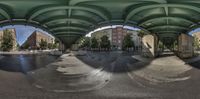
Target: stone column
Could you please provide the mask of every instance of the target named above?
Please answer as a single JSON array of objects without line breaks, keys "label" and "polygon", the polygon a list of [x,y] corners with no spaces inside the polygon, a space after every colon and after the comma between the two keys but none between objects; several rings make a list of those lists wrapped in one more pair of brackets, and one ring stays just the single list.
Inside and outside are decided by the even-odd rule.
[{"label": "stone column", "polygon": [[158,43],[158,39],[156,35],[145,35],[144,37],[143,35],[142,42],[142,55],[145,57],[151,57],[152,58],[157,56],[157,51]]},{"label": "stone column", "polygon": [[193,57],[194,53],[193,44],[193,37],[186,34],[183,34],[183,33],[179,35],[178,40],[178,56],[181,58],[186,58]]}]

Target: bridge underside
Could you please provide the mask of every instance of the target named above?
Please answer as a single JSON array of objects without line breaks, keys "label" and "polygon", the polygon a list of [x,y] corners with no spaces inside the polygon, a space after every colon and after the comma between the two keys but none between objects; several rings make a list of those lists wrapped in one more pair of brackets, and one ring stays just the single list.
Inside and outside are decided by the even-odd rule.
[{"label": "bridge underside", "polygon": [[41,0],[0,0],[0,24],[1,26],[13,24],[27,24],[35,26],[44,29],[59,39],[68,46],[75,42],[77,39],[89,32],[99,27],[110,25],[127,25],[139,27],[144,29],[150,32],[150,33],[154,33],[158,36],[160,40],[166,40],[170,39],[171,42],[167,42],[169,43],[173,42],[173,40],[177,39],[178,34],[182,33],[186,33],[191,30],[199,27],[200,15],[200,0]]}]

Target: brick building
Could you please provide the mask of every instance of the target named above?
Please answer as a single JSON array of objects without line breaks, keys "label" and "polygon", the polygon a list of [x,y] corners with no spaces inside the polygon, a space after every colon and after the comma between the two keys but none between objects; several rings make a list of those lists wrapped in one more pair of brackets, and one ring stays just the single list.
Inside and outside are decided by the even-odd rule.
[{"label": "brick building", "polygon": [[40,42],[43,40],[47,42],[48,44],[51,43],[49,44],[54,44],[54,40],[56,39],[51,36],[38,31],[34,31],[27,39],[23,45],[21,46],[25,48],[25,46],[29,46],[30,49],[36,49],[40,48]]},{"label": "brick building", "polygon": [[118,26],[120,27],[111,28],[103,30],[98,31],[91,34],[92,39],[93,38],[95,37],[100,43],[100,38],[105,35],[108,37],[111,43],[112,47],[114,47],[118,49],[122,49],[122,45],[124,38],[127,34],[130,34],[132,38],[132,42],[133,41],[136,48],[136,49],[140,49],[142,44],[141,41],[142,40],[141,37],[138,36],[138,32],[137,31],[128,29],[121,26],[122,27]]},{"label": "brick building", "polygon": [[117,47],[115,48],[121,49],[122,47],[123,40],[124,38],[127,34],[127,29],[125,29],[122,27],[115,27],[117,28],[113,28],[112,31],[112,41],[111,42],[112,46]]},{"label": "brick building", "polygon": [[130,34],[133,42],[134,42],[135,50],[137,50],[141,49],[142,45],[142,38],[138,36],[138,32],[136,30],[132,30],[127,28],[121,27],[115,27],[117,28],[113,28],[112,31],[112,43],[111,41],[112,45],[113,46],[114,46],[118,48],[118,49],[122,49],[122,46],[124,38],[127,34]]}]

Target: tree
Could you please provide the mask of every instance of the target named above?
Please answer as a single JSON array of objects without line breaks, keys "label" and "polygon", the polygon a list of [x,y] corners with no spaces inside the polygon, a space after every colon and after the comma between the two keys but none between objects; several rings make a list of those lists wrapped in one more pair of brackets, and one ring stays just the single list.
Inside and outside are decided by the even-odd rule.
[{"label": "tree", "polygon": [[158,47],[163,50],[162,51],[164,50],[164,45],[162,41],[159,41],[158,43]]},{"label": "tree", "polygon": [[6,30],[5,30],[3,34],[4,34],[2,39],[1,48],[3,51],[9,51],[13,49],[14,42],[13,41],[14,39],[10,31]]},{"label": "tree", "polygon": [[110,49],[110,45],[111,47],[110,42],[107,36],[105,35],[101,37],[101,41],[100,44],[101,48],[103,48]]},{"label": "tree", "polygon": [[41,39],[40,45],[39,43],[41,49],[43,50],[47,48],[48,46],[48,44],[46,40]]},{"label": "tree", "polygon": [[56,37],[54,40],[55,44],[59,43],[59,41]]},{"label": "tree", "polygon": [[57,47],[59,46],[58,43],[54,43],[53,45],[53,49],[59,48]]},{"label": "tree", "polygon": [[29,49],[30,46],[29,43],[25,43],[23,47],[23,49]]},{"label": "tree", "polygon": [[200,47],[200,43],[198,38],[195,34],[194,36],[194,42],[193,40],[194,47],[195,49],[199,49]]},{"label": "tree", "polygon": [[90,45],[90,37],[84,37],[80,38],[77,42],[79,48],[83,48],[91,46]]},{"label": "tree", "polygon": [[53,49],[53,44],[52,43],[48,43],[48,49]]},{"label": "tree", "polygon": [[138,32],[138,36],[141,37],[142,37],[147,33],[143,30],[139,30]]},{"label": "tree", "polygon": [[99,46],[97,39],[95,37],[91,39],[91,48],[98,48],[98,44]]},{"label": "tree", "polygon": [[126,50],[128,47],[128,49],[134,47],[134,42],[133,42],[130,34],[128,34],[124,37],[122,45],[123,50]]},{"label": "tree", "polygon": [[55,37],[54,42],[52,45],[52,49],[55,49],[59,47],[59,45],[60,41],[56,38]]}]

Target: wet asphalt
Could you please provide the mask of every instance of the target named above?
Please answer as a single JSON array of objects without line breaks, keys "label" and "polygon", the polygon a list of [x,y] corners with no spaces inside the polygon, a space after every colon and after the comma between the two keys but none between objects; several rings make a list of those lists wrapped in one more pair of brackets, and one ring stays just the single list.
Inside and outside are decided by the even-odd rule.
[{"label": "wet asphalt", "polygon": [[187,72],[188,73],[186,74],[191,76],[191,78],[185,81],[166,83],[155,83],[151,82],[139,77],[135,76],[129,74],[130,70],[128,69],[127,65],[122,65],[127,63],[124,61],[126,63],[112,63],[105,68],[102,72],[106,71],[106,72],[110,71],[109,72],[111,75],[110,79],[108,80],[106,85],[101,88],[95,90],[83,92],[63,93],[50,92],[44,91],[34,87],[26,80],[26,76],[19,74],[1,73],[0,78],[1,78],[0,89],[0,99],[199,99],[200,97],[200,70],[197,68],[193,67],[193,65],[195,66],[199,65],[198,62],[192,64],[190,65],[194,68]]}]

